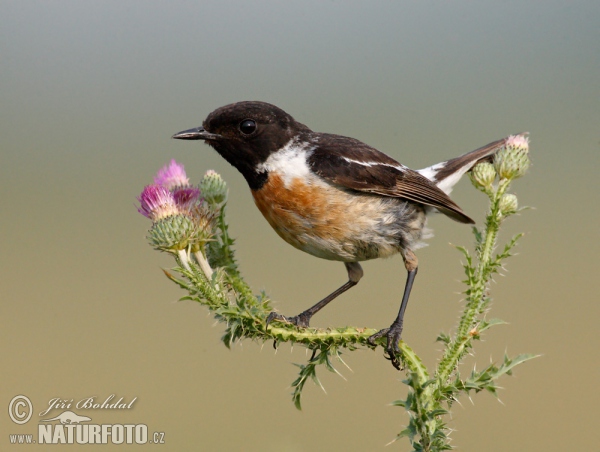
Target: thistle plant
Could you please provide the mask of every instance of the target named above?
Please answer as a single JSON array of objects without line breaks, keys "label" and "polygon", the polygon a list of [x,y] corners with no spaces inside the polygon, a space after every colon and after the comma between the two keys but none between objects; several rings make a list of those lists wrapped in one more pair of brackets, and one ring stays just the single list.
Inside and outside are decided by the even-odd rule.
[{"label": "thistle plant", "polygon": [[[146,186],[138,199],[140,204],[139,212],[153,221],[148,236],[149,243],[157,250],[173,254],[178,266],[170,270],[163,270],[167,277],[188,293],[181,300],[193,300],[206,307],[225,328],[222,341],[228,347],[238,340],[249,339],[258,342],[272,341],[275,349],[279,343],[288,342],[306,347],[311,353],[307,362],[298,365],[298,376],[292,384],[292,401],[301,410],[301,396],[307,381],[312,380],[320,386],[316,370],[323,368],[336,373],[335,363],[342,362],[341,354],[361,348],[386,349],[385,337],[371,345],[366,341],[378,329],[347,326],[334,328],[299,328],[287,323],[266,324],[266,319],[273,310],[271,301],[265,293],[255,294],[242,278],[234,254],[234,240],[230,237],[226,220],[227,188],[221,176],[211,170],[206,173],[197,187],[190,185],[182,165],[173,161],[159,171],[152,185]],[[463,254],[465,275],[464,306],[458,324],[451,334],[441,333],[436,339],[445,346],[435,369],[428,369],[416,353],[402,340],[399,345],[407,389],[405,397],[391,403],[408,411],[408,423],[397,435],[395,440],[406,437],[415,451],[439,451],[452,449],[446,419],[454,403],[460,396],[486,391],[496,395],[498,390],[497,380],[504,375],[511,375],[515,366],[535,357],[529,353],[511,357],[505,356],[499,364],[490,364],[481,370],[461,371],[461,364],[465,356],[473,353],[474,343],[493,326],[504,323],[500,320],[488,318],[491,303],[490,282],[503,266],[522,234],[518,234],[507,242],[499,253],[495,253],[500,226],[506,219],[519,211],[517,196],[507,192],[513,180],[523,176],[529,166],[528,140],[524,134],[509,137],[492,162],[479,163],[470,173],[472,184],[489,198],[489,207],[483,229],[472,228],[476,246],[471,251],[465,247],[456,247]]]}]

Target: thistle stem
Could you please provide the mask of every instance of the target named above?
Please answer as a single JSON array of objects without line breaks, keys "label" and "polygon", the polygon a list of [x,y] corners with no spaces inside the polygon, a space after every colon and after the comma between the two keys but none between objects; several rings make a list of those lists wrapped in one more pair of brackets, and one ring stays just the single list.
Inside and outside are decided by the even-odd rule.
[{"label": "thistle stem", "polygon": [[491,274],[492,255],[495,248],[501,221],[499,205],[500,200],[511,182],[505,178],[499,182],[497,190],[488,193],[491,203],[491,207],[486,219],[485,239],[477,254],[478,262],[475,273],[475,280],[468,292],[467,304],[459,322],[457,332],[445,351],[436,373],[438,384],[443,386],[457,368],[465,352],[468,345],[472,340],[471,331],[478,315],[482,314],[482,307],[485,297],[485,293]]},{"label": "thistle stem", "polygon": [[[201,252],[200,250],[193,253],[195,258],[204,274],[209,281],[212,279],[213,271],[208,262],[202,251]],[[189,270],[189,267],[186,268]]]},{"label": "thistle stem", "polygon": [[315,328],[291,329],[269,326],[265,336],[268,339],[274,337],[278,340],[305,343],[314,343],[325,344],[329,342],[350,341],[354,343],[359,343],[366,344],[369,337],[379,330],[370,328],[360,329],[350,327],[337,329],[319,329]]},{"label": "thistle stem", "polygon": [[187,270],[191,273],[191,269],[189,265],[189,261],[187,253],[185,249],[179,249],[181,250],[177,250],[177,253],[181,262],[181,263],[185,268]]}]

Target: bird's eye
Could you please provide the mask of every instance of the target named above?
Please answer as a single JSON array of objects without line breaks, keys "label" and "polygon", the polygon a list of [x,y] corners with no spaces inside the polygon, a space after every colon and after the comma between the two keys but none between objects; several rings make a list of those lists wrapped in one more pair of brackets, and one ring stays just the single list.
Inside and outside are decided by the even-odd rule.
[{"label": "bird's eye", "polygon": [[252,134],[256,129],[257,126],[255,121],[250,119],[246,119],[241,122],[239,126],[239,129],[243,134],[248,135]]}]

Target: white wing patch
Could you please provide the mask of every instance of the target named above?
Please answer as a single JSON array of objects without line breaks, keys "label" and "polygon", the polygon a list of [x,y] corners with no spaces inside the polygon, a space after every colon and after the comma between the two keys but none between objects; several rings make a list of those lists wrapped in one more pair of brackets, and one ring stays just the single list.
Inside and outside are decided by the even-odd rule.
[{"label": "white wing patch", "polygon": [[361,165],[366,167],[379,166],[384,166],[391,167],[399,171],[399,172],[403,172],[408,168],[401,164],[395,165],[379,162],[367,162],[355,160],[344,156],[343,159],[350,163],[353,163]]}]

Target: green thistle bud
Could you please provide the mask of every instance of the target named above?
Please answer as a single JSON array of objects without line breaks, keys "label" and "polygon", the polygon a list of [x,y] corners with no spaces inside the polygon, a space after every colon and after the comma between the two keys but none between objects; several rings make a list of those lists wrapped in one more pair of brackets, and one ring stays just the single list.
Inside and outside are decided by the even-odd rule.
[{"label": "green thistle bud", "polygon": [[190,243],[195,241],[195,233],[197,229],[196,225],[189,216],[180,214],[166,217],[158,220],[154,223],[149,231],[148,240],[151,246],[158,250],[175,253],[186,248]]},{"label": "green thistle bud", "polygon": [[200,182],[200,187],[202,195],[209,204],[219,204],[225,201],[227,197],[227,187],[225,182],[219,174],[213,170],[208,170]]},{"label": "green thistle bud", "polygon": [[530,165],[530,161],[528,153],[529,149],[528,139],[524,135],[510,136],[506,141],[504,148],[499,151],[495,156],[494,161],[494,165],[498,174],[501,179],[506,179],[511,180],[523,176]]},{"label": "green thistle bud", "polygon": [[496,177],[496,172],[493,165],[487,162],[483,162],[476,165],[472,170],[470,174],[471,181],[475,187],[479,189],[484,190],[490,189]]},{"label": "green thistle bud", "polygon": [[518,201],[517,197],[513,194],[504,194],[499,202],[499,211],[503,216],[507,216],[513,214],[517,211],[518,207]]}]

